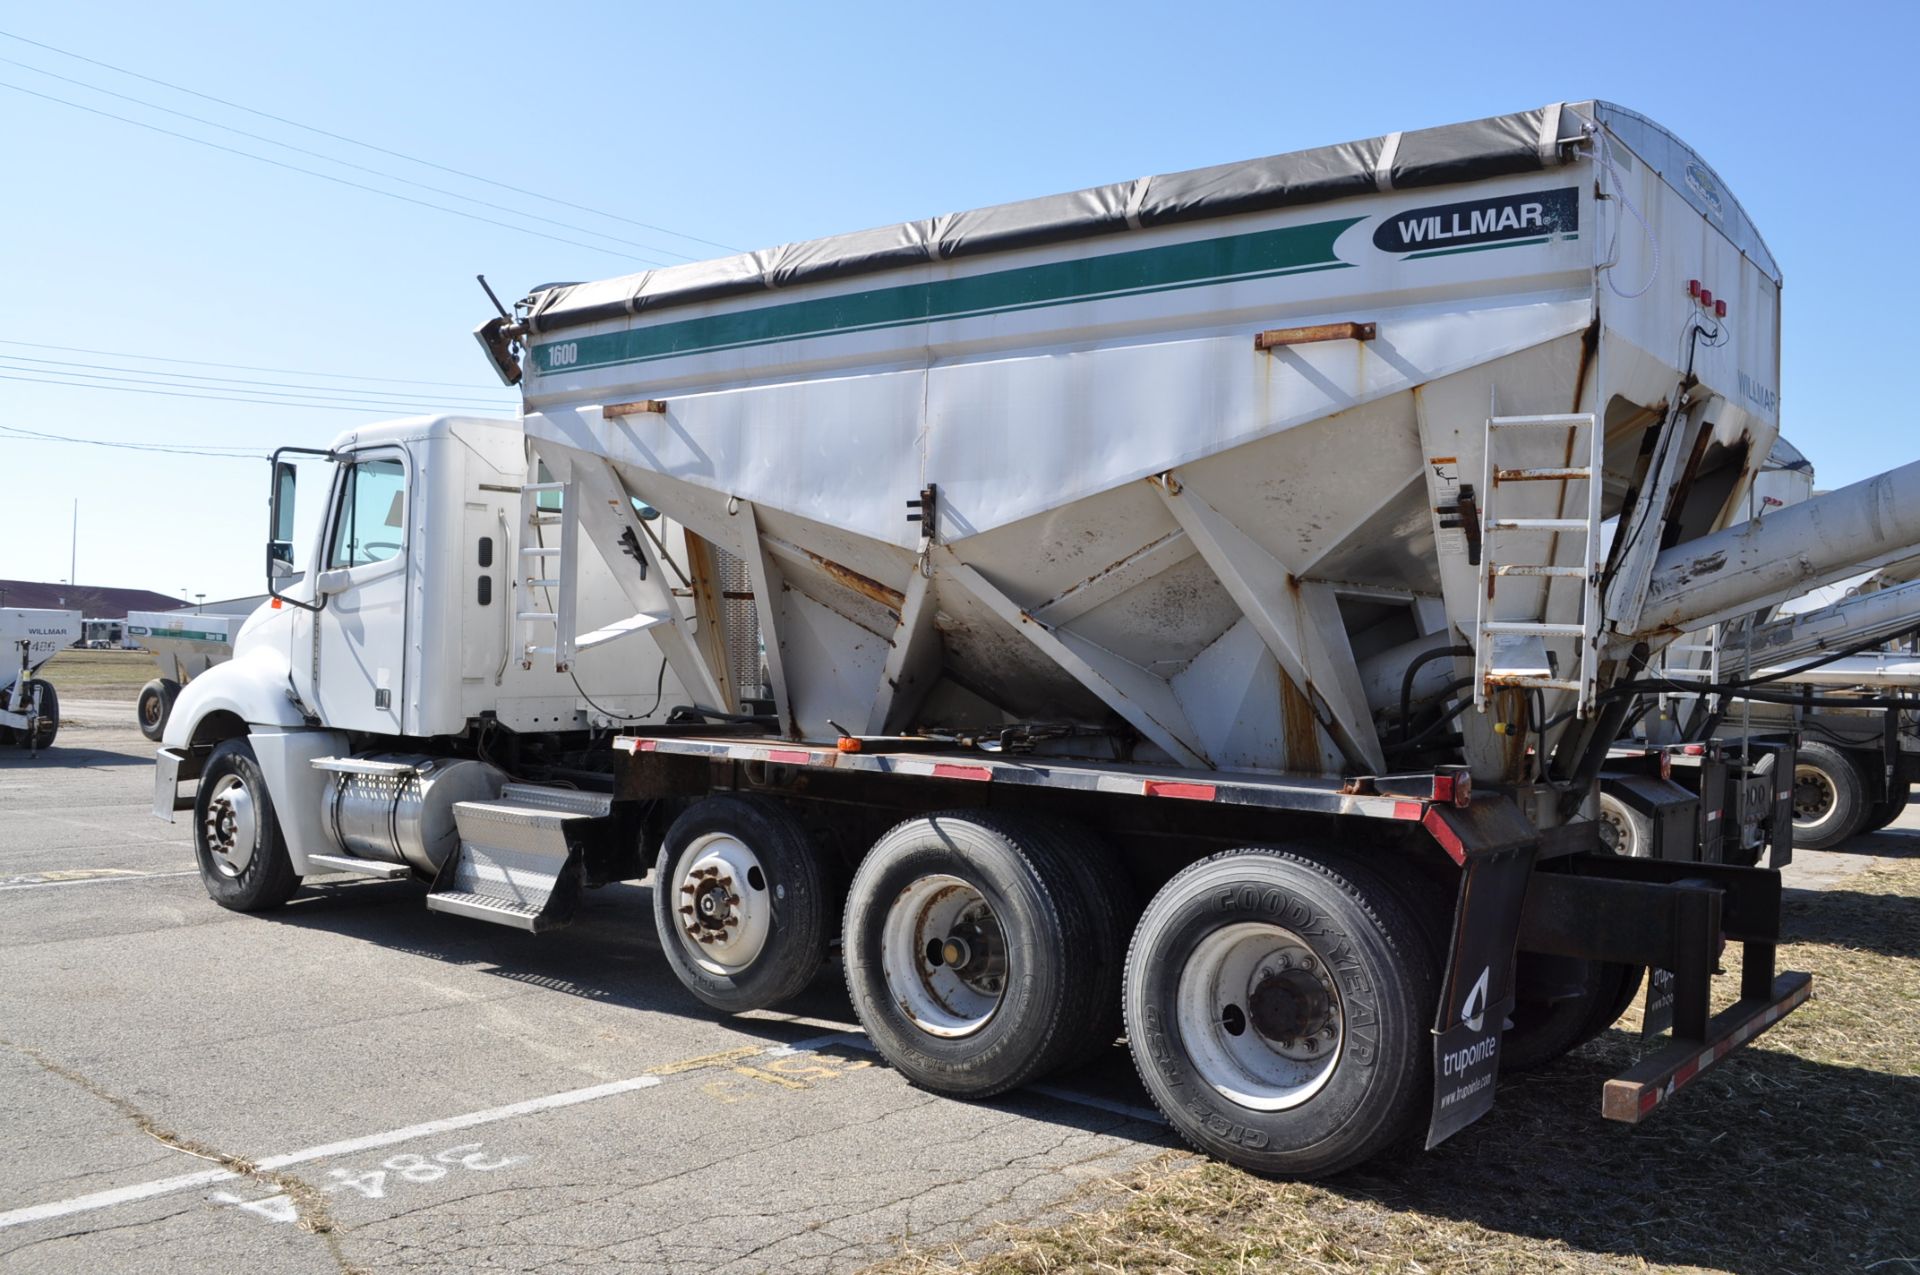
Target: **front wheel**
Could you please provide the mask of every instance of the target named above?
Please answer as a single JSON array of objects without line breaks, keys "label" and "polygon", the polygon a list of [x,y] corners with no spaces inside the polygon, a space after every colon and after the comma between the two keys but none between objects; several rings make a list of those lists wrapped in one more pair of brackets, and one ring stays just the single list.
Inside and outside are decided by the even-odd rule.
[{"label": "front wheel", "polygon": [[249,740],[237,737],[219,744],[204,768],[194,803],[194,843],[200,874],[209,895],[222,906],[240,912],[264,911],[284,904],[302,880],[294,871],[269,793]]},{"label": "front wheel", "polygon": [[9,730],[10,741],[33,752],[50,747],[57,735],[59,724],[58,696],[53,685],[42,678],[28,679],[23,688],[22,702],[35,717],[33,727]]},{"label": "front wheel", "polygon": [[1340,860],[1264,846],[1215,854],[1175,876],[1149,904],[1136,930],[1127,962],[1124,1004],[1128,1039],[1145,1088],[1180,1133],[1198,1149],[1255,1171],[1301,1177],[1326,1175],[1365,1160],[1410,1130],[1428,1090],[1431,1067],[1428,1030],[1437,996],[1436,970],[1419,925],[1396,893],[1365,870],[1343,871]]},{"label": "front wheel", "polygon": [[706,1005],[730,1014],[776,1006],[801,992],[820,971],[829,933],[828,903],[819,855],[803,828],[785,806],[764,797],[722,795],[705,797],[684,811],[668,829],[656,866],[653,891],[656,928],[665,954],[678,980]]}]

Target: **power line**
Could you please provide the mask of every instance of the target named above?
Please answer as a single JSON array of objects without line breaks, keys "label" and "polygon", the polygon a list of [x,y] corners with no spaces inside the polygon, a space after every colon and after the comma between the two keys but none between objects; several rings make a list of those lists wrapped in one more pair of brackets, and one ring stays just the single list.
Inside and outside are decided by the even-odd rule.
[{"label": "power line", "polygon": [[459,209],[452,208],[263,156],[30,89],[0,80],[0,87],[224,152],[418,206],[440,211],[471,220],[645,264],[660,265],[665,263],[598,245],[573,240]]},{"label": "power line", "polygon": [[195,90],[5,31],[0,31],[0,36],[191,96],[302,130],[494,187],[606,218],[736,253],[742,249],[519,187],[336,133]]},{"label": "power line", "polygon": [[126,385],[98,384],[90,382],[15,375],[0,371],[0,380],[203,400],[207,401],[241,403],[273,407],[356,412],[363,416],[387,414],[410,415],[430,415],[436,413],[424,412],[418,406],[369,404],[357,407],[338,403],[305,403],[270,400],[261,398],[191,392]]},{"label": "power line", "polygon": [[[137,375],[124,375],[17,366],[0,361],[0,371],[54,377],[77,378],[82,382],[102,381],[180,389],[254,395],[269,399],[297,398],[364,406],[377,410],[395,406],[412,411],[435,410],[450,406],[445,400],[411,395],[378,396],[368,393],[291,386],[292,393],[263,389],[233,389],[220,385],[196,385],[167,380],[157,380]],[[136,373],[141,369],[116,369]],[[488,404],[495,409],[504,405]]]},{"label": "power line", "polygon": [[434,193],[618,243],[691,261],[696,258],[680,252],[624,238],[402,177],[382,170],[344,160],[322,152],[293,145],[269,136],[248,131],[132,96],[111,91],[85,81],[60,75],[14,59],[0,58],[0,63],[16,67],[94,92],[263,143]]},{"label": "power line", "polygon": [[36,441],[48,441],[144,452],[199,456],[218,459],[265,460],[267,455],[256,450],[247,450],[216,445],[131,443],[41,432],[0,424],[0,432]]},{"label": "power line", "polygon": [[[0,353],[0,367],[21,363],[51,365],[56,368],[90,369],[105,373],[129,373],[142,377],[165,377],[169,380],[140,381],[149,384],[172,384],[178,381],[210,381],[228,384],[301,391],[303,396],[314,397],[369,399],[384,402],[418,400],[443,406],[462,405],[503,408],[512,406],[496,398],[361,390],[343,387],[305,386],[282,382],[168,372],[159,370],[17,356]],[[15,368],[50,375],[57,374],[36,368]],[[223,388],[219,385],[210,386],[186,385],[181,388]],[[86,376],[85,372],[72,372],[65,375]],[[128,379],[120,377],[105,377],[97,379]]]},{"label": "power line", "polygon": [[433,381],[302,370],[191,359],[169,356],[150,355],[0,338],[0,344],[146,361],[276,373],[317,378],[353,380],[422,386],[441,386],[470,389],[492,389],[484,383]]}]

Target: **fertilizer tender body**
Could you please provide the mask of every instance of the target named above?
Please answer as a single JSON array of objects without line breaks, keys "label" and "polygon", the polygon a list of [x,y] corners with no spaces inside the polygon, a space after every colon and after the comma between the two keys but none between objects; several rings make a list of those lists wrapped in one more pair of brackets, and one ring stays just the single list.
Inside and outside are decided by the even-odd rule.
[{"label": "fertilizer tender body", "polygon": [[36,751],[53,743],[59,724],[58,696],[51,683],[32,674],[61,650],[78,643],[83,634],[82,612],[75,610],[0,608],[0,746],[13,745]]},{"label": "fertilizer tender body", "polygon": [[[157,812],[190,808],[208,890],[229,908],[272,907],[309,871],[347,869],[428,881],[427,906],[537,932],[564,924],[581,889],[651,869],[663,955],[695,998],[730,1013],[780,1004],[837,958],[873,1044],[911,1082],[963,1098],[996,1094],[1103,1053],[1123,1031],[1153,1099],[1196,1146],[1258,1170],[1315,1176],[1359,1162],[1421,1127],[1432,1145],[1489,1110],[1497,1071],[1552,1059],[1614,1022],[1651,966],[1673,973],[1673,1039],[1606,1087],[1605,1114],[1637,1122],[1808,995],[1805,975],[1777,974],[1778,872],[1717,862],[1692,841],[1662,859],[1603,854],[1595,829],[1597,774],[1627,709],[1610,691],[1695,616],[1772,601],[1920,536],[1856,491],[1828,498],[1833,530],[1782,568],[1722,539],[1777,431],[1779,275],[1755,229],[1702,159],[1631,111],[1592,102],[1138,181],[606,281],[541,289],[476,332],[502,378],[525,387],[522,433],[486,428],[487,476],[450,462],[476,423],[412,421],[343,441],[321,558],[351,525],[352,476],[389,464],[381,560],[291,580],[279,525],[268,557],[285,603],[182,692],[158,762]],[[1726,940],[1744,945],[1738,1000],[1711,1014],[1710,981]],[[563,679],[544,720],[510,693]],[[1890,501],[1920,486],[1914,467],[1885,479]]]}]

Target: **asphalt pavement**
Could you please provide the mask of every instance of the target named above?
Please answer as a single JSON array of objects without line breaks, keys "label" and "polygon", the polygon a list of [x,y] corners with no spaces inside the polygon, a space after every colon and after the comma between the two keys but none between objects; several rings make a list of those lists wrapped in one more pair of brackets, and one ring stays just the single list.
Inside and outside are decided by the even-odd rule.
[{"label": "asphalt pavement", "polygon": [[[1120,1051],[1088,1070],[987,1103],[954,1102],[908,1086],[867,1048],[835,971],[827,970],[791,1011],[724,1019],[686,995],[660,960],[644,885],[592,891],[572,928],[537,937],[424,910],[419,885],[314,877],[286,909],[255,917],[226,912],[208,900],[194,871],[188,827],[151,816],[151,745],[133,728],[131,704],[72,701],[55,747],[36,758],[0,749],[0,1272],[273,1272],[543,1270],[846,1271],[913,1245],[965,1240],[997,1223],[1048,1215],[1086,1183],[1122,1171],[1173,1144]],[[1828,885],[1885,853],[1909,854],[1920,819],[1909,813],[1897,828],[1830,855],[1800,857],[1801,889]]]}]

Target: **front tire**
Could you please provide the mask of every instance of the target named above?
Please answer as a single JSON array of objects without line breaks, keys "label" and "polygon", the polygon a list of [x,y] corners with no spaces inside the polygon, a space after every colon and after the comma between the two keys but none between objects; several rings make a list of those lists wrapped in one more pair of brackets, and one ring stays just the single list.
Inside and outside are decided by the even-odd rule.
[{"label": "front tire", "polygon": [[706,1005],[731,1015],[778,1005],[798,994],[814,979],[824,959],[829,932],[828,903],[819,855],[796,818],[780,803],[761,797],[725,795],[702,798],[676,818],[665,836],[656,866],[653,893],[656,928],[664,952],[678,980]]},{"label": "front tire", "polygon": [[1865,784],[1853,762],[1841,751],[1823,743],[1806,743],[1796,751],[1793,797],[1793,845],[1799,849],[1826,850],[1859,833],[1868,816]]},{"label": "front tire", "polygon": [[138,697],[136,715],[142,734],[151,741],[160,742],[163,738],[166,724],[181,685],[171,679],[157,678],[148,682],[142,689]]},{"label": "front tire", "polygon": [[243,737],[220,742],[205,766],[196,794],[194,809],[194,844],[201,877],[210,897],[222,906],[242,913],[268,910],[284,904],[302,881],[293,869],[271,798],[249,740]]},{"label": "front tire", "polygon": [[1297,1177],[1324,1176],[1365,1160],[1410,1130],[1430,1089],[1429,1028],[1437,995],[1435,965],[1419,924],[1394,892],[1363,868],[1344,872],[1340,860],[1264,846],[1219,853],[1180,872],[1152,899],[1136,930],[1128,959],[1124,1003],[1129,1044],[1145,1087],[1179,1132],[1198,1149],[1254,1171]]}]

